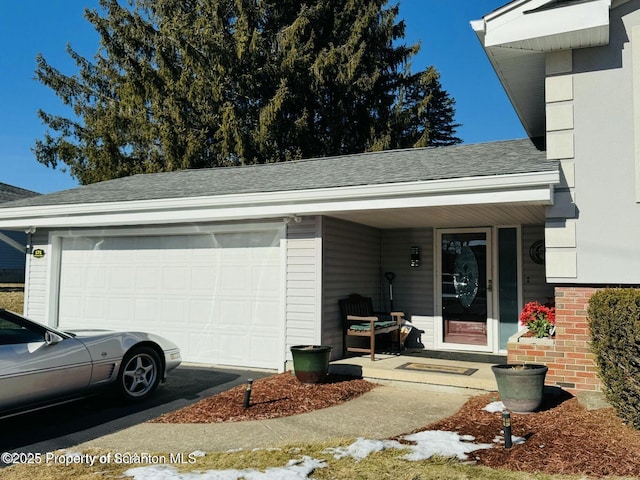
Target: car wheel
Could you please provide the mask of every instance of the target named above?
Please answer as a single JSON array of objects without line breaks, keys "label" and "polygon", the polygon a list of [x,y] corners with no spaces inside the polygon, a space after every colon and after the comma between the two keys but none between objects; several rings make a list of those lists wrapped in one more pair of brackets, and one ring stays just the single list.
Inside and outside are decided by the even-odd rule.
[{"label": "car wheel", "polygon": [[160,361],[156,352],[152,349],[148,347],[138,347],[127,353],[123,361],[118,377],[118,386],[121,394],[126,400],[133,401],[140,401],[151,395],[158,385],[160,378]]}]

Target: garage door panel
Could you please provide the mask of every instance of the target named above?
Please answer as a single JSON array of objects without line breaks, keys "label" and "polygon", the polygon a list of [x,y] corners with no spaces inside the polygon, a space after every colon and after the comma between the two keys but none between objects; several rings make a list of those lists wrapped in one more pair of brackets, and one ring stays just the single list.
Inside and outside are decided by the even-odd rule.
[{"label": "garage door panel", "polygon": [[104,239],[64,239],[61,256],[59,322],[64,327],[106,328],[149,331],[169,338],[180,346],[185,361],[271,368],[279,368],[282,355],[283,341],[279,341],[283,331],[280,293],[281,283],[280,250],[276,239],[279,231],[227,234],[160,237],[112,237]]},{"label": "garage door panel", "polygon": [[137,266],[135,269],[135,285],[136,289],[140,289],[157,290],[160,286],[161,270],[159,267],[141,266]]},{"label": "garage door panel", "polygon": [[219,274],[211,269],[198,268],[198,271],[190,271],[190,285],[189,289],[190,295],[209,297],[213,294],[211,293],[218,291],[217,286],[219,283]]},{"label": "garage door panel", "polygon": [[108,271],[108,276],[109,282],[108,287],[112,290],[118,290],[127,291],[134,287],[134,278],[131,274],[131,270],[130,267],[123,265],[121,266],[117,265],[113,265]]},{"label": "garage door panel", "polygon": [[78,265],[78,266],[69,264],[65,267],[66,269],[66,275],[62,277],[61,282],[61,287],[68,289],[81,289],[86,283],[84,279],[85,275],[85,270],[83,266]]},{"label": "garage door panel", "polygon": [[108,310],[108,299],[103,296],[92,295],[84,299],[85,304],[84,307],[85,312],[85,316],[89,321],[93,321],[97,322],[101,325],[105,320],[106,314]]},{"label": "garage door panel", "polygon": [[248,328],[251,326],[250,309],[249,309],[246,301],[244,302],[238,299],[231,299],[222,297],[219,301],[219,324],[224,328]]},{"label": "garage door panel", "polygon": [[106,318],[112,321],[123,322],[128,321],[131,316],[131,300],[127,297],[111,296],[108,300],[108,308]]},{"label": "garage door panel", "polygon": [[80,295],[68,294],[65,299],[65,302],[60,304],[59,314],[60,318],[68,318],[75,319],[84,317],[84,298]]},{"label": "garage door panel", "polygon": [[207,299],[190,299],[188,309],[185,313],[195,325],[209,323],[211,318],[217,316],[216,309],[213,298],[209,298]]},{"label": "garage door panel", "polygon": [[271,295],[279,291],[279,287],[280,271],[276,268],[268,268],[266,267],[262,269],[258,265],[253,268],[252,277],[252,290],[260,294]]},{"label": "garage door panel", "polygon": [[164,297],[161,301],[160,316],[158,320],[159,323],[166,324],[181,323],[188,314],[188,302],[183,298],[170,298]]},{"label": "garage door panel", "polygon": [[274,337],[271,341],[266,342],[261,338],[252,337],[249,351],[251,356],[252,362],[257,365],[267,365],[270,359],[277,355],[278,343]]},{"label": "garage door panel", "polygon": [[220,270],[220,276],[219,289],[222,294],[231,295],[240,295],[248,290],[247,287],[251,285],[250,268],[249,266],[240,266],[231,264],[233,265],[223,265]]},{"label": "garage door panel", "polygon": [[254,303],[253,312],[253,327],[258,328],[272,330],[277,326],[280,306],[278,302],[274,301],[269,301],[262,299],[264,300],[259,300]]},{"label": "garage door panel", "polygon": [[181,293],[190,287],[188,271],[188,267],[184,266],[165,266],[162,270],[162,285],[161,287],[163,291],[174,291],[177,293]]},{"label": "garage door panel", "polygon": [[246,341],[245,337],[238,331],[234,332],[222,333],[219,336],[219,356],[231,364],[236,365],[240,365],[243,360],[246,362],[247,357],[247,352],[245,351]]},{"label": "garage door panel", "polygon": [[212,363],[219,363],[218,350],[218,346],[214,336],[209,334],[199,334],[193,333],[186,335],[188,339],[187,345],[189,350],[193,352],[192,360],[193,362]]},{"label": "garage door panel", "polygon": [[160,299],[157,297],[153,297],[141,298],[137,297],[132,300],[134,305],[133,320],[136,322],[143,322],[147,325],[153,326],[154,323],[158,324],[159,312],[158,303]]}]

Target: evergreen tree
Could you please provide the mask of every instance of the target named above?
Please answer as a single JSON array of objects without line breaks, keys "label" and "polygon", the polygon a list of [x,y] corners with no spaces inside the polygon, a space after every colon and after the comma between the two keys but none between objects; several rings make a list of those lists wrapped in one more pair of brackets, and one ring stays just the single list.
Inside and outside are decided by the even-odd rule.
[{"label": "evergreen tree", "polygon": [[54,168],[63,163],[82,184],[135,174],[182,169],[273,162],[402,147],[460,143],[455,134],[454,101],[441,87],[437,71],[433,67],[413,75],[407,68],[419,46],[403,44],[405,23],[397,20],[398,6],[387,6],[387,0],[311,0],[305,3],[293,0],[128,0],[127,6],[115,0],[100,0],[100,10],[86,11],[86,17],[100,35],[100,48],[92,62],[68,47],[79,73],[67,76],[38,56],[37,79],[51,88],[74,112],[72,119],[38,112],[50,131],[34,145],[37,160]]}]

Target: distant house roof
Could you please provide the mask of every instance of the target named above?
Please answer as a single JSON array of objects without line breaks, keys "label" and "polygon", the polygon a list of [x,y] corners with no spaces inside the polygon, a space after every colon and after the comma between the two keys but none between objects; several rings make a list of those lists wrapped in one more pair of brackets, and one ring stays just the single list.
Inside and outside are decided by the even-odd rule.
[{"label": "distant house roof", "polygon": [[0,182],[0,202],[8,202],[21,199],[29,198],[40,195],[39,193],[17,187]]},{"label": "distant house roof", "polygon": [[0,204],[0,208],[6,208],[118,202],[273,192],[290,192],[316,189],[404,183],[474,177],[484,177],[543,172],[554,172],[558,170],[557,162],[547,160],[545,152],[537,149],[529,139],[440,147],[418,148],[377,152],[250,166],[186,170],[164,173],[136,175],[92,184],[54,193],[26,198],[5,204]]}]

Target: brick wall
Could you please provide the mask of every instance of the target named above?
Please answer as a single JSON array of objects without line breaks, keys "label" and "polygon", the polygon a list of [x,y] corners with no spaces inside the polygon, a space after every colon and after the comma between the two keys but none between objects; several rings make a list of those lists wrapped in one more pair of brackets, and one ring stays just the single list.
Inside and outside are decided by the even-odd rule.
[{"label": "brick wall", "polygon": [[554,339],[544,339],[540,342],[533,343],[509,342],[508,347],[508,363],[543,363],[549,367],[545,384],[558,386],[570,391],[601,391],[601,383],[598,377],[594,357],[589,348],[590,336],[587,318],[587,310],[590,297],[596,292],[597,288],[581,287],[555,287],[556,333]]}]

